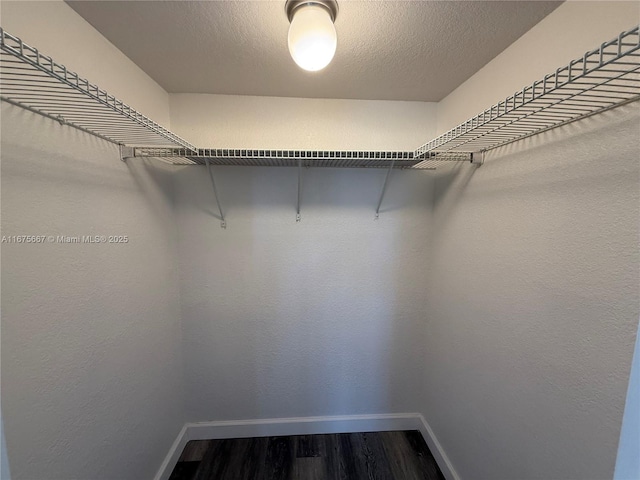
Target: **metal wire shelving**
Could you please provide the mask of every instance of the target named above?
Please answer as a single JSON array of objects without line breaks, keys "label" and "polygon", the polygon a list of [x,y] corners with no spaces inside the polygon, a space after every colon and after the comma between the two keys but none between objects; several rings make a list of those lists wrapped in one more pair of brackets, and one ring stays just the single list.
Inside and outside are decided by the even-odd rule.
[{"label": "metal wire shelving", "polygon": [[418,163],[420,169],[433,170],[440,161],[468,161],[470,157],[466,153],[444,154],[435,153],[419,159],[414,158],[414,153],[409,151],[327,151],[199,149],[177,135],[159,125],[108,93],[24,42],[0,28],[0,99],[125,147],[136,147],[122,149],[122,157],[155,157],[171,164],[184,165],[210,164],[214,165],[271,166],[338,167],[399,168],[414,168]]},{"label": "metal wire shelving", "polygon": [[0,28],[0,99],[82,130],[114,143],[125,145],[167,146],[196,148],[191,144],[148,118],[116,98],[37,50]]},{"label": "metal wire shelving", "polygon": [[415,158],[427,158],[430,154],[438,152],[483,152],[603,111],[640,99],[640,30],[637,26],[622,33],[616,38],[603,43],[596,49],[586,52],[583,56],[517,92],[511,96],[415,150]]},{"label": "metal wire shelving", "polygon": [[302,167],[386,168],[387,172],[376,209],[377,219],[392,169],[434,170],[445,162],[469,162],[480,165],[483,161],[483,152],[608,109],[640,99],[640,28],[636,26],[545,77],[413,151],[322,151],[298,150],[200,149],[159,125],[52,59],[0,28],[0,99],[120,145],[121,159],[137,157],[154,158],[176,165],[206,165],[218,208],[222,227],[226,227],[226,221],[216,188],[212,167],[220,165],[253,166],[289,166],[298,168],[297,222],[300,217]]},{"label": "metal wire shelving", "polygon": [[640,28],[636,26],[545,77],[413,151],[328,151],[200,149],[149,119],[113,96],[72,72],[62,65],[0,28],[0,99],[124,146],[122,157],[155,157],[172,164],[187,165],[207,164],[212,165],[397,168],[433,170],[444,162],[482,162],[482,157],[476,154],[614,107],[640,98]]},{"label": "metal wire shelving", "polygon": [[216,166],[286,166],[353,168],[418,168],[426,170],[435,170],[437,165],[443,162],[453,162],[470,161],[470,154],[457,152],[445,153],[434,152],[420,159],[414,157],[414,153],[407,151],[373,151],[277,150],[221,149],[196,149],[135,147],[123,152],[125,157],[132,158],[148,157],[162,159],[171,163],[184,165],[193,164],[203,165],[207,163]]}]

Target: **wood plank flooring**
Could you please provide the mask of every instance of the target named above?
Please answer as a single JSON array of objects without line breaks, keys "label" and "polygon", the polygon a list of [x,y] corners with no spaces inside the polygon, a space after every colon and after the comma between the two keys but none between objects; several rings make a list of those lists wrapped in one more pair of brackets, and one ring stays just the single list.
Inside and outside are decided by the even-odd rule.
[{"label": "wood plank flooring", "polygon": [[425,442],[418,430],[388,432],[334,434],[189,441],[172,473],[170,480],[392,480],[445,480]]}]

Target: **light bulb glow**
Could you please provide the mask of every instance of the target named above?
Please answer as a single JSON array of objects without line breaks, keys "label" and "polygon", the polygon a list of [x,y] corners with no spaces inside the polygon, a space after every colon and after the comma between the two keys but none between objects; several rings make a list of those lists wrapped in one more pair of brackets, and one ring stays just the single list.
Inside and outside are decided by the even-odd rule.
[{"label": "light bulb glow", "polygon": [[326,67],[334,57],[337,45],[337,34],[329,12],[321,6],[311,4],[298,8],[295,12],[288,32],[288,45],[290,53],[295,62],[302,68],[309,71],[318,71]]}]

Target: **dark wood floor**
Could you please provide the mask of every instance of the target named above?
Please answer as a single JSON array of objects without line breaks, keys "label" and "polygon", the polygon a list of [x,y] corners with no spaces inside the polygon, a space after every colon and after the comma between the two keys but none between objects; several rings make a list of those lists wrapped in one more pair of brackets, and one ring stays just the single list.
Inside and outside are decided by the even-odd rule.
[{"label": "dark wood floor", "polygon": [[416,431],[388,432],[335,434],[192,441],[187,444],[169,480],[375,480],[445,480],[420,433]]}]

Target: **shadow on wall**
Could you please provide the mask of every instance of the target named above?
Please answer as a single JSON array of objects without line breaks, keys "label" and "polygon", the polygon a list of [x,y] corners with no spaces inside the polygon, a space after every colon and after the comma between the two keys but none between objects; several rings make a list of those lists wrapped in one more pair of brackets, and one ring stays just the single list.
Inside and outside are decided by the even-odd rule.
[{"label": "shadow on wall", "polygon": [[[63,125],[42,116],[3,102],[2,107],[3,124],[6,128],[11,123],[30,126],[18,131],[12,130],[10,136],[6,131],[2,141],[5,149],[15,145],[17,154],[30,160],[10,162],[3,166],[7,174],[31,179],[46,185],[56,183],[68,183],[112,190],[117,189],[132,192],[131,183],[127,177],[122,175],[121,165],[117,161],[117,146],[68,126]],[[51,149],[51,138],[55,138],[61,148]],[[32,135],[35,130],[40,135]],[[107,155],[110,161],[104,160]]]},{"label": "shadow on wall", "polygon": [[[607,157],[611,148],[606,142],[590,143],[591,150],[582,155],[567,154],[560,162],[552,163],[538,160],[530,161],[538,155],[547,156],[548,149],[569,150],[582,137],[586,143],[592,134],[615,137],[619,129],[629,129],[629,116],[640,110],[640,105],[636,102],[524,139],[487,152],[484,166],[472,168],[465,164],[460,164],[449,170],[435,175],[434,204],[434,232],[438,232],[451,217],[458,201],[463,195],[481,203],[491,198],[507,200],[513,196],[527,196],[534,200],[538,197],[552,194],[558,196],[579,184],[582,190],[598,193],[605,190],[607,185],[620,184],[632,185],[636,181],[634,165],[628,163],[629,169],[611,168],[594,168],[593,158],[598,158],[603,162],[608,162]],[[478,184],[471,192],[467,192],[467,187],[479,167],[481,177],[490,168],[491,178]]]},{"label": "shadow on wall", "polygon": [[462,195],[477,169],[482,167],[460,163],[456,165],[442,174],[435,176],[435,183],[433,201],[434,212],[437,210],[441,219],[447,219],[447,212],[455,205],[457,196]]},{"label": "shadow on wall", "polygon": [[424,250],[428,240],[432,178],[423,172],[394,172],[379,221],[373,220],[385,170],[309,169],[303,170],[302,221],[296,224],[297,170],[293,168],[215,167],[216,180],[229,225],[224,231],[212,215],[213,195],[205,167],[187,167],[176,174],[176,210],[178,225],[185,363],[189,419],[210,420],[415,411],[420,399],[421,322],[424,310],[422,288],[425,279]]},{"label": "shadow on wall", "polygon": [[[156,217],[165,223],[173,223],[173,186],[172,175],[176,172],[176,167],[157,160],[149,159],[127,159],[126,164],[131,176],[134,180],[138,190],[143,193],[144,197],[148,202]],[[170,227],[167,233],[174,233],[175,229]]]}]

